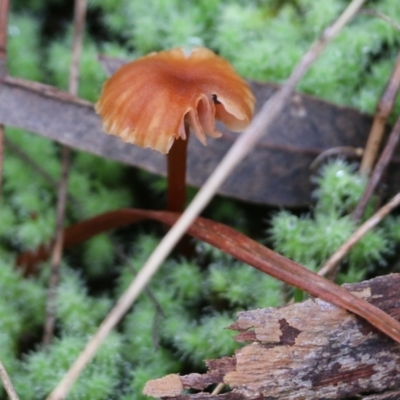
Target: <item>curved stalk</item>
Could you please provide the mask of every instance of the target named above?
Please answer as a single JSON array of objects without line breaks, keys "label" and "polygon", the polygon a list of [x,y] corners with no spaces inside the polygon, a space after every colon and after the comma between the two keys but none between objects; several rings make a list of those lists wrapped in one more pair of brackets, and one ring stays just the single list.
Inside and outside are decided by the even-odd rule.
[{"label": "curved stalk", "polygon": [[168,182],[167,193],[167,203],[166,210],[174,212],[183,212],[186,204],[186,170],[187,150],[189,135],[189,129],[185,123],[186,139],[180,139],[175,140],[167,156],[167,178]]}]

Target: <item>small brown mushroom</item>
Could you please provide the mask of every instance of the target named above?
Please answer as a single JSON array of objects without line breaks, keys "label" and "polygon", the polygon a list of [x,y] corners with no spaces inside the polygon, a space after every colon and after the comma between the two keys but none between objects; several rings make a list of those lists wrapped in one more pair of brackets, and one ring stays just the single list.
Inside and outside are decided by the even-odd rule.
[{"label": "small brown mushroom", "polygon": [[215,119],[222,121],[232,131],[241,131],[249,124],[254,108],[254,96],[245,81],[239,77],[229,63],[208,49],[199,47],[187,52],[180,48],[147,55],[123,66],[106,82],[96,106],[96,110],[103,120],[103,127],[106,132],[120,137],[125,141],[143,147],[149,147],[167,154],[176,138],[186,139],[185,120],[193,130],[200,141],[206,145],[206,135],[219,138],[220,134],[215,127]]},{"label": "small brown mushroom", "polygon": [[253,114],[255,99],[247,83],[239,77],[229,63],[208,49],[198,47],[187,52],[180,48],[147,55],[123,66],[105,83],[100,97],[95,107],[98,114],[102,117],[104,129],[107,133],[121,137],[125,141],[143,147],[148,147],[167,154],[168,174],[167,211],[183,212],[186,199],[186,163],[187,141],[191,127],[201,143],[206,144],[206,135],[217,138],[222,134],[215,129],[215,119],[222,121],[232,131],[241,131],[248,125]]}]

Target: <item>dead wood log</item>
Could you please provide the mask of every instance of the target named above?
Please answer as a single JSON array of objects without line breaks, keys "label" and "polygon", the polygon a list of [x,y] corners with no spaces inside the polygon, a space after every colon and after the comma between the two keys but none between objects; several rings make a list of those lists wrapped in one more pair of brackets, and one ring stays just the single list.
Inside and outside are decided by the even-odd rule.
[{"label": "dead wood log", "polygon": [[[184,400],[295,399],[331,399],[360,398],[372,400],[388,400],[400,399],[400,345],[378,332],[366,322],[344,310],[318,299],[310,299],[302,303],[298,303],[280,308],[258,309],[239,313],[237,321],[230,328],[239,331],[236,340],[249,343],[236,352],[234,356],[205,362],[210,370],[205,374],[191,374],[184,376],[175,375],[147,382],[144,392],[149,395],[170,400]],[[391,274],[367,281],[345,286],[352,292],[385,311],[395,318],[400,320],[400,274]],[[226,393],[215,395],[202,391],[210,386],[223,381],[231,390]],[[181,389],[195,389],[201,392],[194,394],[182,394]]]}]

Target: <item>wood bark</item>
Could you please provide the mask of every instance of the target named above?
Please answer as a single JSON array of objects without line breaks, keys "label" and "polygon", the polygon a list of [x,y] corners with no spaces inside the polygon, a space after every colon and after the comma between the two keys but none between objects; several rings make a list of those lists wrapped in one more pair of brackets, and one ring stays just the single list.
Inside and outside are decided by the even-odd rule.
[{"label": "wood bark", "polygon": [[[248,343],[233,356],[206,362],[209,370],[206,374],[191,374],[172,379],[169,375],[169,382],[173,382],[173,387],[164,384],[163,378],[148,382],[144,393],[165,399],[185,400],[194,399],[200,400],[279,399],[332,399],[361,398],[371,400],[383,400],[400,399],[400,345],[377,331],[365,321],[339,308],[321,300],[312,298],[302,303],[298,303],[279,308],[269,308],[240,312],[237,320],[229,327],[238,331],[237,341]],[[391,274],[367,281],[344,286],[350,291],[385,311],[395,318],[400,320],[400,274]],[[229,391],[217,396],[203,391],[210,386],[224,381]],[[180,394],[180,388],[195,389],[201,392],[194,394]]]},{"label": "wood bark", "polygon": [[[313,187],[310,177],[312,173],[310,166],[317,157],[329,150],[341,148],[362,148],[365,144],[372,121],[371,117],[350,108],[337,106],[313,97],[296,93],[277,119],[272,125],[269,135],[261,139],[251,155],[244,159],[220,189],[219,194],[258,204],[276,205],[280,207],[294,207],[309,205]],[[72,96],[53,87],[29,81],[7,77],[0,80],[0,124],[24,129],[56,141],[64,145],[141,168],[160,175],[166,175],[165,157],[157,152],[128,144],[118,138],[104,134],[99,116],[95,114],[92,104]],[[218,128],[222,133],[222,137],[218,139],[209,138],[208,145],[204,146],[194,138],[189,141],[188,148],[187,182],[190,186],[201,187],[239,135],[218,124]],[[400,172],[400,150],[396,152],[388,171],[387,190],[389,195],[393,195],[399,191]],[[249,82],[257,99],[256,112],[258,112],[262,104],[276,92],[279,86],[268,83]]]}]

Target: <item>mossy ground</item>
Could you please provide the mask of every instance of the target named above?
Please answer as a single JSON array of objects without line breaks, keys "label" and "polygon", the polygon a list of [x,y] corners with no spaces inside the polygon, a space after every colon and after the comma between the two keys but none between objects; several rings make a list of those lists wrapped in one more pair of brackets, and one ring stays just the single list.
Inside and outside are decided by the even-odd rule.
[{"label": "mossy ground", "polygon": [[[21,399],[41,399],[52,389],[161,237],[163,231],[153,222],[101,235],[65,254],[57,306],[57,337],[47,351],[41,350],[40,339],[44,319],[48,266],[43,264],[39,278],[24,279],[14,268],[16,254],[50,240],[54,232],[56,188],[49,180],[27,166],[16,154],[8,151],[5,158],[0,217],[0,358],[9,371]],[[174,372],[201,371],[204,359],[232,354],[237,345],[232,338],[233,332],[222,329],[231,324],[238,310],[280,305],[284,299],[281,283],[199,242],[196,259],[190,261],[177,257],[168,260],[120,326],[109,338],[71,393],[70,399],[141,399],[141,390],[146,380]],[[180,0],[156,0],[150,3],[139,0],[90,0],[82,59],[79,96],[94,102],[106,77],[97,61],[98,52],[131,59],[149,52],[176,46],[205,45],[227,58],[244,77],[281,83],[324,26],[335,18],[348,2],[341,0],[312,1],[308,0],[264,1],[203,0],[195,2]],[[270,243],[278,251],[311,268],[316,268],[356,229],[348,214],[362,192],[365,182],[356,172],[355,167],[340,160],[325,166],[316,177],[315,207],[300,214],[259,207],[256,220],[249,205],[220,198],[214,200],[207,212],[210,217],[227,223],[261,241]],[[333,43],[300,84],[300,90],[342,104],[372,112],[394,64],[400,39],[399,33],[384,21],[361,14]],[[71,41],[72,2],[61,0],[25,0],[14,0],[9,25],[8,67],[12,75],[67,88]],[[67,224],[122,206],[163,208],[165,180],[88,154],[74,152],[68,190],[75,200],[67,206]],[[394,216],[368,235],[348,254],[339,281],[361,280],[370,274],[386,273],[392,267],[386,266],[400,238],[399,221]],[[57,182],[60,172],[59,147],[50,141],[13,128],[6,128],[6,134]],[[400,2],[396,0],[371,1],[370,6],[392,17],[400,16]]]}]

